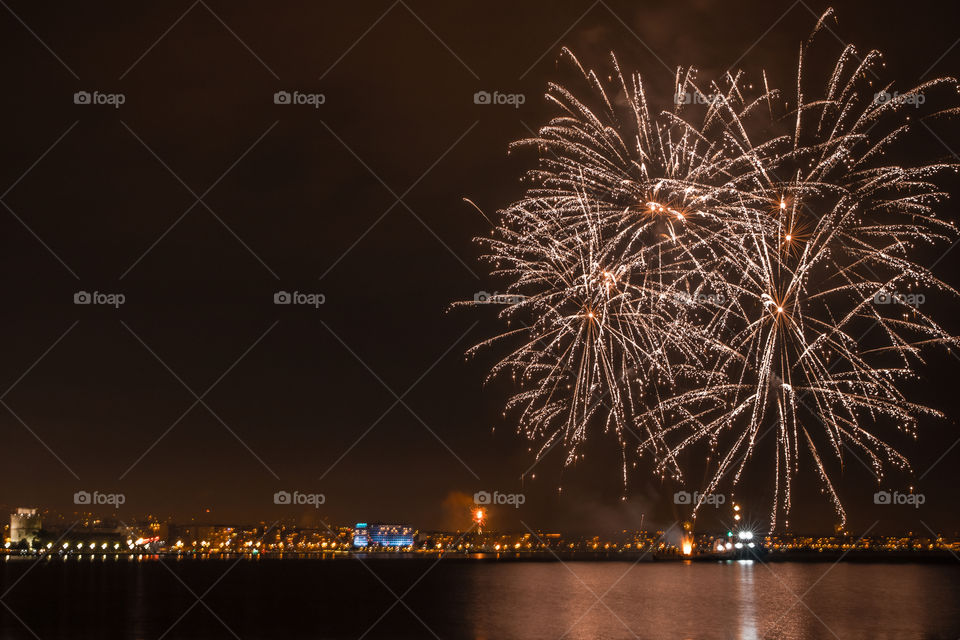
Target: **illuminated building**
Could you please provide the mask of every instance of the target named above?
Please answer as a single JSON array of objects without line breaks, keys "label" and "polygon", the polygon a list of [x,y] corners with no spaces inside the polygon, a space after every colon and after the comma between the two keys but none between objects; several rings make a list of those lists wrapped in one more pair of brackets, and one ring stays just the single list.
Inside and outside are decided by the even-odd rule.
[{"label": "illuminated building", "polygon": [[18,508],[16,513],[10,515],[10,541],[14,544],[18,543],[22,540],[30,541],[38,535],[41,528],[41,520],[37,509],[33,508]]},{"label": "illuminated building", "polygon": [[353,535],[353,547],[409,547],[414,545],[416,532],[412,527],[401,524],[367,523],[357,523]]}]

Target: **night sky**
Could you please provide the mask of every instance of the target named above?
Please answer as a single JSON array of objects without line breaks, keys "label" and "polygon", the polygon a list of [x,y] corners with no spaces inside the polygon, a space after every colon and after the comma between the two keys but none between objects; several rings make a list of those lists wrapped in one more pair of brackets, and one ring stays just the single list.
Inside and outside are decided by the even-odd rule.
[{"label": "night sky", "polygon": [[[735,65],[757,75],[762,67],[789,90],[799,45],[827,4],[812,2],[554,2],[197,2],[52,4],[5,0],[0,9],[4,103],[0,225],[0,381],[3,458],[0,504],[72,511],[74,491],[123,492],[122,518],[151,515],[214,522],[253,522],[297,515],[304,522],[407,521],[424,528],[469,526],[468,497],[478,490],[525,493],[523,509],[498,508],[489,526],[597,531],[671,523],[684,515],[671,500],[679,486],[654,480],[644,468],[631,477],[627,502],[622,502],[616,444],[598,438],[586,463],[564,470],[559,450],[538,464],[535,480],[520,481],[535,459],[500,412],[506,388],[481,385],[497,351],[466,362],[463,351],[499,329],[492,309],[448,309],[450,303],[498,286],[484,275],[473,238],[490,230],[487,220],[461,199],[468,197],[490,216],[523,192],[519,178],[535,158],[505,153],[509,142],[528,135],[555,113],[542,100],[547,81],[568,77],[556,64],[560,45],[570,46],[589,67],[606,70],[611,48],[627,70],[641,70],[666,106],[676,65],[694,65],[706,77]],[[927,500],[923,508],[873,506],[875,483],[858,462],[849,460],[839,487],[854,531],[957,530],[957,376],[960,360],[934,354],[911,396],[947,412],[948,420],[922,422],[919,443],[903,443]],[[845,2],[838,5],[837,39],[886,52],[888,77],[904,88],[922,79],[960,73],[956,23],[939,2]],[[801,473],[792,522],[795,530],[829,531],[834,519],[811,474]],[[758,457],[759,472],[737,494],[764,521],[772,476]],[[948,129],[916,138],[928,156],[950,158],[960,137]],[[323,509],[275,506],[277,490],[324,493]],[[324,294],[323,306],[274,305],[274,293],[280,291]],[[124,294],[121,308],[72,303],[80,291]],[[476,105],[472,94],[481,91],[524,94],[523,105]],[[77,91],[124,94],[121,107],[73,103]],[[324,94],[322,106],[274,104],[276,91]],[[960,286],[959,249],[936,265],[942,279]],[[954,302],[934,300],[949,329],[959,331]],[[955,198],[942,213],[957,216]]]}]

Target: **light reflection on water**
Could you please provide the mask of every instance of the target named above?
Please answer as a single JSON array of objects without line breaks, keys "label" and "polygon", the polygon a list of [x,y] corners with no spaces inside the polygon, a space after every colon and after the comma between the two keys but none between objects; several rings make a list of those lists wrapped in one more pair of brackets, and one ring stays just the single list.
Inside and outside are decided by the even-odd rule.
[{"label": "light reflection on water", "polygon": [[[960,633],[960,567],[949,565],[824,564],[762,563],[743,561],[720,564],[704,563],[667,564],[579,563],[480,567],[473,575],[472,585],[478,602],[469,615],[475,638],[499,638],[707,638],[747,640],[770,638],[801,640],[828,638],[910,639],[957,638]],[[491,594],[509,606],[490,606]]]},{"label": "light reflection on water", "polygon": [[[805,640],[863,638],[904,640],[960,637],[960,564],[903,564],[703,562],[525,562],[469,560],[346,558],[319,560],[216,560],[139,558],[131,561],[93,555],[83,560],[0,563],[0,591],[9,610],[0,607],[0,638],[177,637],[306,638],[405,638],[551,639],[639,638],[644,639]],[[195,601],[203,593],[203,606]]]}]

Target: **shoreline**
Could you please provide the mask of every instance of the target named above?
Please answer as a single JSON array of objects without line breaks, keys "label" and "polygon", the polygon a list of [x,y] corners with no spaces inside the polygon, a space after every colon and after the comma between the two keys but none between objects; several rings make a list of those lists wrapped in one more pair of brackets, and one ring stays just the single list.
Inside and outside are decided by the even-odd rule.
[{"label": "shoreline", "polygon": [[782,563],[834,563],[839,562],[877,564],[954,564],[959,562],[955,555],[946,550],[890,552],[877,552],[866,550],[849,550],[845,551],[806,551],[770,552],[750,558],[703,554],[686,557],[673,554],[659,554],[639,552],[569,552],[565,553],[545,551],[527,552],[391,552],[284,552],[255,554],[245,553],[147,553],[22,554],[9,554],[3,557],[5,562],[32,561],[41,560],[48,563],[58,560],[65,562],[148,561],[222,560],[277,561],[328,561],[360,560],[364,562],[425,561],[514,563],[563,562],[611,562],[701,564],[705,563],[730,564],[741,562]]}]

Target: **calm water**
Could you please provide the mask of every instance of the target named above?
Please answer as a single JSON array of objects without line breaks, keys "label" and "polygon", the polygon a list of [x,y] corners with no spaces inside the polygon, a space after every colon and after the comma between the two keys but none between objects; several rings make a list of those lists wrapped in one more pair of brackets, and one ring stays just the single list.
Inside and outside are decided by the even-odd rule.
[{"label": "calm water", "polygon": [[9,560],[1,564],[4,608],[0,605],[0,638],[318,638],[435,638],[521,639],[670,638],[897,639],[960,638],[960,565],[673,563],[590,562],[504,562],[408,560],[183,560],[130,562],[126,560],[47,562]]}]

